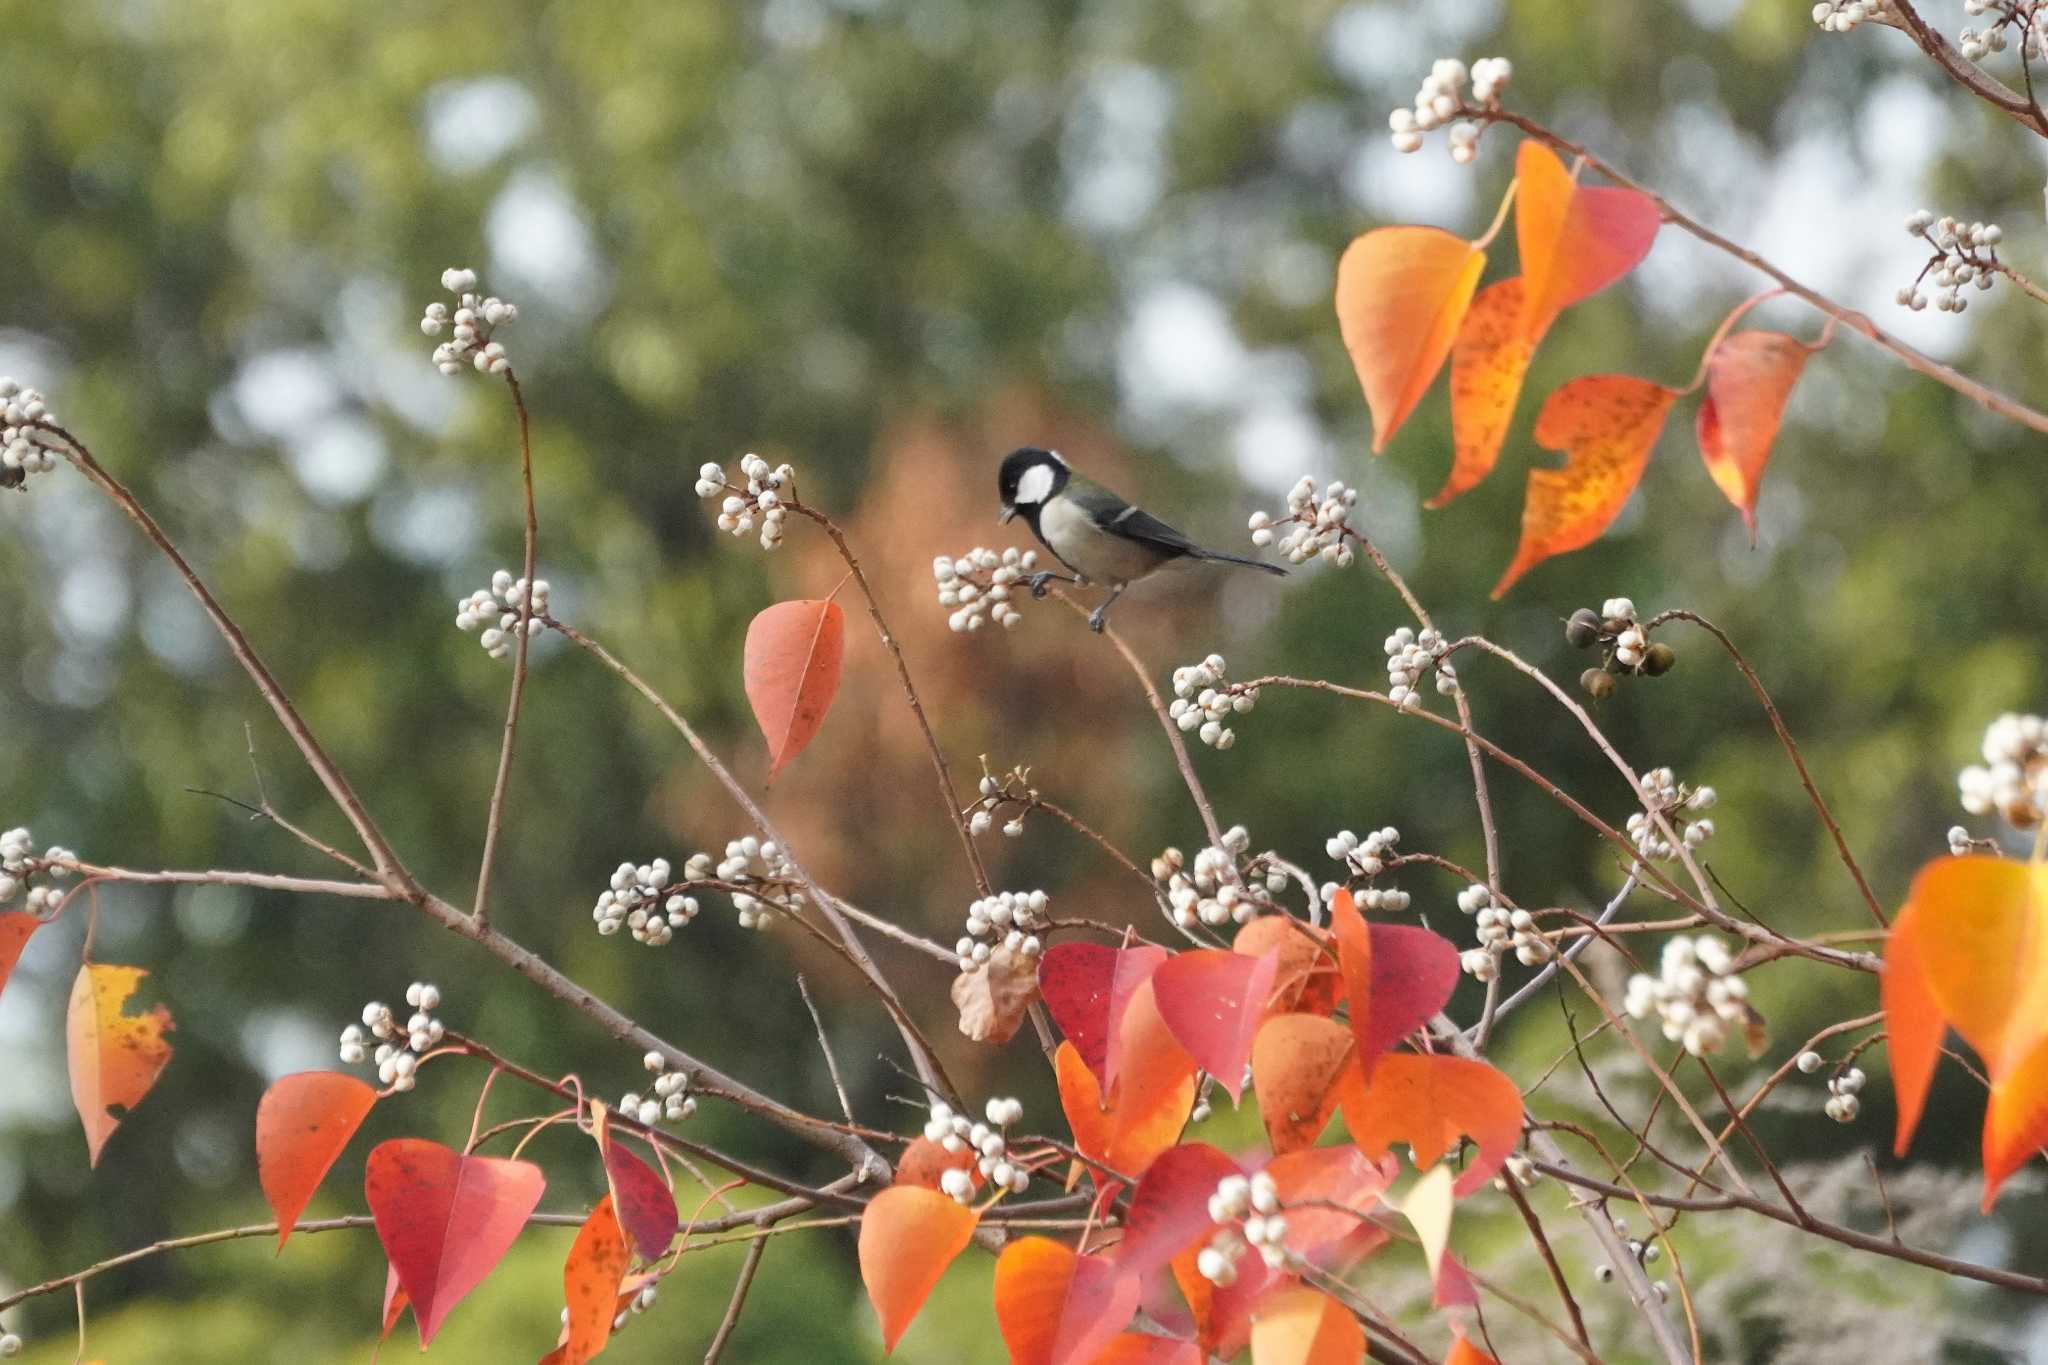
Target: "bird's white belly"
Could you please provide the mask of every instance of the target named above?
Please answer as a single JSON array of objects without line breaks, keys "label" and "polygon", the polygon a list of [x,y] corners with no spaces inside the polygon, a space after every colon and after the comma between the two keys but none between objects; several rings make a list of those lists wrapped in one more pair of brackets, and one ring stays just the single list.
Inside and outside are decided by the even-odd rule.
[{"label": "bird's white belly", "polygon": [[1143,544],[1100,530],[1085,511],[1058,497],[1044,506],[1039,517],[1039,531],[1058,556],[1090,581],[1116,587],[1144,576],[1162,563],[1163,556]]}]

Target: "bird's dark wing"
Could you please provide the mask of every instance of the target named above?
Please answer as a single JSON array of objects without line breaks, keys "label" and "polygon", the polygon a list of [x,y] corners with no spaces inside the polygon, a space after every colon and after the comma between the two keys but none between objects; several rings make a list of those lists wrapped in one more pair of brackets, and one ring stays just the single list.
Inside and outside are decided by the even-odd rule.
[{"label": "bird's dark wing", "polygon": [[1076,489],[1071,482],[1066,495],[1087,512],[1092,522],[1104,532],[1124,536],[1150,545],[1167,555],[1201,554],[1201,548],[1179,531],[1106,489],[1095,487]]}]

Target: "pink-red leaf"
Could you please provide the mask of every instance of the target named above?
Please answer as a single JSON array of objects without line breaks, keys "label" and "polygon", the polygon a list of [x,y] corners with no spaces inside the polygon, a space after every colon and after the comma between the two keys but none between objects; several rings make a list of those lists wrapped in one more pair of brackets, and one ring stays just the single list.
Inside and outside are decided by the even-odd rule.
[{"label": "pink-red leaf", "polygon": [[885,1350],[892,1350],[948,1267],[971,1240],[979,1218],[976,1211],[939,1192],[914,1185],[895,1185],[881,1192],[868,1205],[861,1222],[858,1250],[862,1279],[881,1324]]},{"label": "pink-red leaf", "polygon": [[1137,1332],[1124,1332],[1115,1337],[1094,1359],[1091,1365],[1203,1365],[1204,1356],[1195,1342]]},{"label": "pink-red leaf", "polygon": [[282,1248],[306,1204],[379,1097],[375,1089],[354,1076],[336,1072],[303,1072],[282,1077],[265,1091],[257,1109],[256,1148],[260,1184],[279,1225],[278,1246]]},{"label": "pink-red leaf", "polygon": [[603,1156],[616,1217],[643,1259],[651,1261],[666,1253],[680,1223],[674,1195],[659,1173],[612,1134],[604,1147]]},{"label": "pink-red leaf", "polygon": [[1706,363],[1707,393],[1696,414],[1696,434],[1703,461],[1714,482],[1742,515],[1753,542],[1755,535],[1755,510],[1760,486],[1785,407],[1809,357],[1818,349],[1782,333],[1752,330],[1728,336],[1715,346]]},{"label": "pink-red leaf", "polygon": [[1077,1256],[1070,1248],[1042,1237],[1030,1236],[1010,1242],[999,1257],[994,1277],[994,1299],[999,1328],[1014,1365],[1088,1365],[1125,1327],[1138,1304],[1141,1282],[1106,1255]]},{"label": "pink-red leaf", "polygon": [[1662,211],[1650,196],[1628,188],[1580,186],[1553,151],[1531,138],[1520,145],[1517,158],[1517,241],[1525,290],[1522,331],[1533,342],[1541,338],[1559,312],[1620,278],[1647,254],[1662,220]]},{"label": "pink-red leaf", "polygon": [[1377,229],[1355,239],[1343,254],[1338,269],[1335,302],[1341,333],[1365,395],[1374,425],[1374,452],[1381,452],[1427,390],[1445,360],[1485,264],[1485,255],[1470,242],[1434,227],[1400,226]]},{"label": "pink-red leaf", "polygon": [[1280,961],[1276,950],[1254,958],[1224,949],[1201,949],[1180,952],[1159,966],[1152,980],[1156,1003],[1168,1029],[1196,1062],[1225,1088],[1235,1104],[1239,1098],[1255,1035],[1263,1019]]},{"label": "pink-red leaf", "polygon": [[139,967],[83,963],[71,993],[67,1021],[67,1049],[72,1095],[87,1138],[90,1164],[96,1166],[106,1143],[128,1113],[146,1096],[171,1058],[173,1050],[165,1035],[174,1028],[170,1012],[161,1004],[140,1015],[126,1013],[124,1007],[147,971]]},{"label": "pink-red leaf", "polygon": [[1208,1201],[1223,1178],[1243,1173],[1235,1160],[1217,1148],[1201,1143],[1187,1143],[1170,1149],[1153,1160],[1135,1190],[1127,1217],[1124,1235],[1115,1252],[1119,1265],[1137,1278],[1148,1276],[1193,1244],[1205,1241],[1214,1230],[1208,1214]]},{"label": "pink-red leaf", "polygon": [[1357,1055],[1362,1074],[1369,1079],[1376,1061],[1402,1039],[1420,1028],[1447,1004],[1460,976],[1459,950],[1448,940],[1422,927],[1365,922],[1348,891],[1339,891],[1332,906],[1331,923],[1350,1000],[1350,1023],[1359,1045]]},{"label": "pink-red leaf", "polygon": [[1119,1059],[1113,1044],[1132,995],[1169,956],[1164,947],[1148,946],[1120,949],[1094,944],[1073,942],[1055,945],[1044,952],[1039,969],[1039,992],[1053,1018],[1105,1092],[1114,1086]]},{"label": "pink-red leaf", "polygon": [[1677,391],[1642,379],[1612,374],[1579,377],[1563,385],[1546,400],[1533,432],[1540,446],[1567,454],[1563,468],[1531,470],[1528,479],[1520,546],[1492,594],[1498,599],[1528,570],[1549,557],[1583,547],[1598,537],[1614,520],[1639,482]]},{"label": "pink-red leaf", "polygon": [[778,603],[759,613],[750,625],[744,647],[744,687],[770,753],[769,781],[816,736],[839,686],[844,649],[844,612],[834,601],[801,600]]},{"label": "pink-red leaf", "polygon": [[423,1348],[428,1345],[455,1304],[475,1288],[506,1253],[538,1204],[546,1184],[540,1168],[528,1162],[465,1155],[428,1139],[409,1138],[386,1141],[370,1151],[364,1188],[381,1244],[415,1313]]}]

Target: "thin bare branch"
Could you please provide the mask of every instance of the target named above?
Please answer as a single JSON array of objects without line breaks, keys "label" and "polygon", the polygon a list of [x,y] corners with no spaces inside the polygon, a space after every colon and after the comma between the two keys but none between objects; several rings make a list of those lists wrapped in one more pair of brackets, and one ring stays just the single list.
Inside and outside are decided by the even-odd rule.
[{"label": "thin bare branch", "polygon": [[523,559],[522,581],[527,585],[520,605],[514,649],[513,672],[497,770],[488,809],[472,914],[487,923],[489,894],[516,742],[516,735],[528,674],[528,660],[534,605],[533,584],[536,576],[537,524],[529,415],[517,377],[509,368],[503,372],[518,419],[524,512]]}]

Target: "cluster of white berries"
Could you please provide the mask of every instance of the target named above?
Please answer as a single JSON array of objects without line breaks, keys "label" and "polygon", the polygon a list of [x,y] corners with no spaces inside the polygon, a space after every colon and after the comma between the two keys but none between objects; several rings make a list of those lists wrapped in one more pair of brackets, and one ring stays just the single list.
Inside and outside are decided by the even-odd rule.
[{"label": "cluster of white berries", "polygon": [[[658,1299],[657,1283],[651,1282],[642,1286],[633,1297],[627,1309],[616,1314],[613,1320],[612,1329],[615,1334],[622,1331],[634,1316],[650,1311]],[[560,1313],[560,1320],[565,1331],[570,1321],[570,1310],[565,1306]]]},{"label": "cluster of white berries", "polygon": [[1444,658],[1450,648],[1438,630],[1424,629],[1419,633],[1408,627],[1401,627],[1385,639],[1383,647],[1386,654],[1390,700],[1404,709],[1413,710],[1421,707],[1422,697],[1415,687],[1425,674],[1432,674],[1437,693],[1448,696],[1458,693],[1458,681],[1452,666]]},{"label": "cluster of white berries", "polygon": [[[1512,78],[1512,65],[1506,58],[1492,57],[1475,61],[1469,70],[1458,58],[1439,58],[1417,91],[1412,107],[1397,108],[1389,114],[1390,139],[1396,150],[1407,154],[1421,149],[1423,134],[1455,118],[1464,106],[1461,95],[1469,76],[1473,103],[1483,107],[1497,107],[1499,96]],[[1449,131],[1450,156],[1460,164],[1469,164],[1475,157],[1481,126],[1478,122],[1464,121],[1453,123]]]},{"label": "cluster of white berries", "polygon": [[[715,866],[716,879],[729,883],[756,883],[770,887],[785,907],[793,911],[804,904],[804,896],[797,888],[797,873],[793,863],[777,843],[747,836],[727,843],[723,859]],[[768,928],[777,907],[747,892],[736,891],[731,894],[741,928]],[[709,855],[698,853],[685,864],[685,876],[691,881],[706,880],[713,872]]]},{"label": "cluster of white berries", "polygon": [[[1859,1094],[1867,1080],[1862,1069],[1852,1066],[1830,1077],[1827,1082],[1830,1098],[1824,1103],[1824,1113],[1832,1120],[1845,1124],[1854,1121],[1860,1110]],[[1799,1060],[1803,1070],[1806,1056],[1815,1054],[1802,1054]]]},{"label": "cluster of white berries", "polygon": [[504,347],[493,338],[496,330],[517,320],[517,308],[512,304],[493,296],[488,298],[477,293],[477,274],[472,270],[452,267],[444,271],[440,279],[444,289],[457,296],[454,311],[441,301],[428,304],[420,323],[421,332],[430,337],[451,329],[451,339],[435,346],[432,361],[445,376],[459,374],[466,362],[482,373],[505,373],[511,368]]},{"label": "cluster of white berries", "polygon": [[1018,806],[1018,812],[1001,826],[1006,837],[1021,837],[1025,827],[1025,814],[1038,799],[1038,792],[1029,785],[1029,768],[1024,766],[1015,767],[1001,777],[987,771],[984,757],[984,772],[979,784],[979,797],[968,813],[969,832],[977,836],[984,835],[993,827],[997,815],[1005,804]]},{"label": "cluster of white berries", "polygon": [[4,906],[26,888],[23,907],[28,913],[39,916],[54,912],[62,900],[62,888],[47,884],[29,885],[30,877],[40,874],[56,883],[69,877],[76,855],[69,849],[52,844],[39,860],[34,856],[32,835],[26,827],[15,827],[0,834],[0,906]]},{"label": "cluster of white berries", "polygon": [[2048,722],[2041,715],[2006,713],[1996,718],[1986,730],[1981,749],[1985,763],[1964,768],[1957,779],[1962,807],[1973,815],[1997,813],[2018,831],[2038,828],[2048,810]]},{"label": "cluster of white berries", "polygon": [[1817,0],[1811,10],[1812,19],[1823,32],[1848,34],[1864,22],[1881,19],[1888,10],[1887,0]]},{"label": "cluster of white berries", "polygon": [[672,940],[674,931],[687,925],[699,914],[698,900],[670,887],[671,866],[667,859],[657,858],[644,865],[622,862],[611,876],[608,888],[599,894],[592,913],[599,935],[614,935],[623,926],[629,929],[633,939],[650,947],[662,947]]},{"label": "cluster of white berries", "polygon": [[1676,847],[1664,835],[1655,817],[1662,815],[1678,833],[1685,848],[1696,849],[1715,834],[1714,822],[1702,814],[1716,804],[1718,797],[1713,787],[1688,788],[1677,782],[1673,769],[1661,766],[1644,773],[1639,780],[1639,789],[1645,808],[1628,816],[1626,830],[1645,859],[1669,860],[1678,856]]},{"label": "cluster of white berries", "polygon": [[1899,305],[1918,311],[1927,307],[1928,296],[1919,289],[1920,280],[1930,280],[1937,290],[1932,300],[1937,311],[1964,312],[1968,304],[1962,290],[1973,283],[1979,291],[1990,290],[2000,267],[1995,249],[2002,239],[2002,230],[1996,223],[1962,222],[1950,216],[1936,217],[1925,209],[1909,215],[1904,223],[1908,235],[1925,240],[1935,252],[1913,284],[1901,288],[1895,297]]},{"label": "cluster of white berries", "polygon": [[771,469],[766,460],[750,451],[739,461],[745,492],[727,491],[740,487],[729,483],[723,466],[709,461],[701,466],[695,488],[699,497],[707,499],[726,492],[716,523],[720,530],[742,538],[760,526],[760,544],[765,551],[777,548],[783,539],[787,509],[784,504],[785,490],[793,487],[795,470],[787,462]]},{"label": "cluster of white berries", "polygon": [[1211,654],[1203,661],[1176,669],[1171,677],[1176,700],[1169,704],[1169,714],[1183,732],[1196,731],[1201,742],[1220,750],[1232,748],[1236,734],[1223,723],[1234,714],[1247,714],[1254,708],[1258,695],[1257,688],[1235,689],[1226,686],[1226,664],[1221,654]]},{"label": "cluster of white berries", "polygon": [[[510,570],[500,569],[494,573],[489,587],[478,590],[457,602],[456,625],[465,632],[481,629],[479,644],[492,658],[505,659],[513,650],[517,640],[521,616],[527,609],[529,590],[527,579],[514,577]],[[549,585],[546,579],[536,579],[531,586],[531,607],[526,629],[529,636],[537,635],[544,627],[543,617],[549,608]]]},{"label": "cluster of white berries", "polygon": [[1554,952],[1550,939],[1540,931],[1533,915],[1526,909],[1505,907],[1488,886],[1474,882],[1456,898],[1459,910],[1475,917],[1475,931],[1479,946],[1461,953],[1461,967],[1478,981],[1492,981],[1498,974],[1501,956],[1510,949],[1524,966],[1542,965]]},{"label": "cluster of white berries", "polygon": [[29,476],[53,469],[56,463],[55,447],[49,443],[54,439],[40,424],[54,422],[43,395],[35,389],[22,386],[12,378],[0,378],[0,488],[24,486]]},{"label": "cluster of white berries", "polygon": [[[1015,1097],[994,1097],[985,1102],[985,1122],[975,1122],[943,1102],[933,1102],[924,1132],[926,1138],[941,1145],[948,1153],[976,1152],[978,1173],[993,1186],[1013,1194],[1022,1194],[1030,1185],[1030,1172],[1023,1164],[1010,1160],[1006,1130],[1023,1121],[1024,1107]],[[940,1190],[963,1205],[973,1202],[974,1178],[963,1168],[950,1168],[941,1177]]]},{"label": "cluster of white berries", "polygon": [[1260,547],[1273,546],[1293,564],[1302,564],[1318,557],[1339,567],[1348,567],[1355,555],[1345,539],[1351,533],[1347,519],[1358,498],[1358,490],[1336,481],[1320,491],[1314,479],[1304,474],[1287,494],[1287,514],[1277,519],[1264,512],[1254,513],[1249,522],[1253,544]]},{"label": "cluster of white berries", "polygon": [[696,1112],[697,1102],[688,1092],[688,1079],[682,1072],[667,1071],[667,1059],[661,1052],[649,1050],[643,1057],[643,1065],[655,1077],[652,1094],[647,1096],[631,1091],[623,1095],[617,1107],[619,1112],[638,1121],[643,1126],[652,1127],[662,1121],[677,1122],[687,1119]]},{"label": "cluster of white berries", "polygon": [[1733,972],[1734,957],[1720,940],[1704,935],[1693,938],[1678,936],[1665,943],[1658,977],[1635,973],[1627,984],[1623,1006],[1630,1017],[1641,1019],[1657,1013],[1665,1039],[1681,1042],[1687,1051],[1696,1057],[1719,1050],[1731,1024],[1750,1028],[1756,1020],[1747,1003],[1747,983]]},{"label": "cluster of white berries", "polygon": [[1179,849],[1170,847],[1152,861],[1153,876],[1164,885],[1175,923],[1187,930],[1199,923],[1213,927],[1234,922],[1242,926],[1271,906],[1270,893],[1276,893],[1287,885],[1285,874],[1276,868],[1267,872],[1264,890],[1243,880],[1237,861],[1249,848],[1250,837],[1244,826],[1235,826],[1224,832],[1222,845],[1200,848],[1189,867]]},{"label": "cluster of white berries", "polygon": [[958,634],[979,630],[990,615],[1001,627],[1013,628],[1022,617],[1015,604],[1016,586],[1036,570],[1037,552],[1009,547],[1000,552],[979,545],[958,557],[938,556],[933,560],[933,574],[940,606],[950,609],[949,627]]},{"label": "cluster of white berries", "polygon": [[379,1041],[373,1056],[381,1082],[396,1093],[412,1090],[419,1058],[443,1040],[444,1026],[433,1014],[442,1001],[438,986],[420,981],[409,984],[404,1000],[415,1011],[401,1026],[390,1006],[374,1000],[364,1005],[361,1024],[349,1024],[340,1035],[339,1059],[352,1066],[366,1061],[366,1042],[372,1038]]},{"label": "cluster of white berries", "polygon": [[25,1347],[24,1339],[18,1334],[11,1332],[0,1333],[0,1359],[13,1358],[19,1356]]},{"label": "cluster of white berries", "polygon": [[[1340,830],[1325,842],[1325,853],[1343,865],[1352,877],[1370,880],[1383,874],[1401,836],[1392,825],[1367,833],[1363,840],[1351,830]],[[1409,893],[1395,888],[1365,887],[1355,892],[1354,898],[1362,910],[1406,911],[1412,902]],[[1332,903],[1343,884],[1332,881],[1324,884],[1319,890],[1324,905]]]},{"label": "cluster of white berries", "polygon": [[1223,1178],[1208,1202],[1209,1218],[1220,1227],[1197,1257],[1197,1272],[1219,1287],[1227,1287],[1237,1280],[1237,1264],[1248,1248],[1256,1248],[1268,1268],[1278,1269],[1286,1263],[1287,1253],[1284,1243],[1288,1223],[1280,1208],[1276,1184],[1269,1173],[1260,1172],[1248,1178],[1238,1174]]},{"label": "cluster of white berries", "polygon": [[[1646,1267],[1660,1260],[1662,1254],[1660,1246],[1654,1242],[1647,1242],[1627,1236],[1627,1226],[1624,1220],[1616,1217],[1614,1224],[1616,1231],[1623,1235],[1629,1255],[1640,1265]],[[1615,1273],[1612,1266],[1602,1263],[1595,1266],[1595,1277],[1601,1284],[1611,1282]],[[1669,1295],[1669,1284],[1660,1279],[1651,1286],[1660,1302],[1667,1300]]]},{"label": "cluster of white berries", "polygon": [[1042,949],[1042,936],[1050,927],[1048,912],[1049,899],[1042,889],[1026,892],[1006,891],[977,900],[970,905],[965,922],[965,933],[955,945],[963,970],[987,960],[996,948],[1001,947],[1034,958]]}]

